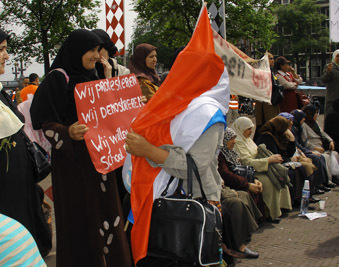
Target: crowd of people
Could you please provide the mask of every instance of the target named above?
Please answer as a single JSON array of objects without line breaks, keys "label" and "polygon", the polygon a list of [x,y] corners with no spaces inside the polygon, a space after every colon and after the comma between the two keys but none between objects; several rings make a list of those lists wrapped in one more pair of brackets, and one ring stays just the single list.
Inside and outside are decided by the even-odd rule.
[{"label": "crowd of people", "polygon": [[[147,104],[151,98],[157,99],[157,93],[161,84],[166,78],[161,79],[156,70],[157,58],[157,48],[149,44],[139,44],[130,58],[128,69],[119,65],[114,57],[117,49],[104,30],[74,30],[65,40],[42,82],[36,74],[29,75],[29,84],[23,88],[15,101],[2,90],[0,94],[0,253],[7,243],[25,239],[25,257],[16,257],[19,252],[13,251],[10,257],[0,259],[1,266],[9,266],[14,262],[37,266],[46,266],[42,259],[50,251],[52,236],[42,210],[43,201],[39,193],[41,189],[35,182],[33,167],[22,132],[24,124],[29,124],[32,131],[40,131],[41,135],[36,141],[49,144],[52,168],[52,180],[57,242],[56,255],[56,266],[188,266],[175,260],[146,257],[137,262],[133,260],[129,235],[124,229],[127,216],[125,205],[129,206],[129,195],[126,191],[121,180],[121,168],[107,174],[100,174],[95,169],[84,140],[88,127],[78,122],[74,94],[75,84],[134,73],[138,79],[143,96],[142,101]],[[189,148],[180,145],[181,140],[171,145],[165,143],[161,146],[154,145],[142,135],[131,130],[126,137],[126,151],[137,157],[144,157],[152,167],[160,167],[169,175],[186,180],[187,165],[186,152],[196,161],[208,202],[217,206],[223,219],[223,257],[229,266],[235,266],[234,258],[258,258],[260,254],[247,248],[253,234],[262,223],[279,223],[283,214],[300,207],[304,182],[309,180],[311,195],[309,202],[316,203],[321,199],[316,196],[332,190],[339,182],[339,134],[333,122],[339,112],[339,97],[335,91],[338,86],[339,72],[339,50],[333,52],[333,60],[325,69],[323,78],[327,85],[327,93],[325,113],[325,130],[321,129],[317,121],[319,109],[311,104],[301,106],[296,90],[302,79],[290,65],[290,61],[281,56],[276,59],[269,52],[269,60],[272,71],[272,99],[271,104],[257,102],[256,126],[250,118],[245,116],[226,121],[223,116],[210,123],[214,113],[226,115],[227,101],[218,94],[226,92],[229,86],[227,70],[223,74],[224,88],[216,94],[204,94],[204,98],[194,97],[194,110],[185,112],[182,121],[182,136],[191,136],[190,122],[202,131],[200,135],[193,136]],[[0,29],[0,74],[5,73],[5,63],[8,59],[7,48],[9,36]],[[206,55],[206,65],[211,67],[200,71],[212,76],[216,71]],[[201,197],[198,185],[192,189],[195,197]],[[25,112],[19,109],[24,102],[30,103]],[[178,60],[185,60],[185,48],[180,55]],[[20,230],[4,232],[13,225]],[[200,120],[196,122],[191,118],[198,116]],[[1,238],[5,234],[12,239]],[[179,90],[177,98],[181,102]]]}]

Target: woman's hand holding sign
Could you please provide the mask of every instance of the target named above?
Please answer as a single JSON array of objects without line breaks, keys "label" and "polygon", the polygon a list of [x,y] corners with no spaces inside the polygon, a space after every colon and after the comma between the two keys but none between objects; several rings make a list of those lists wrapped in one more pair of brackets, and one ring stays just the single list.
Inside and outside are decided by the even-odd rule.
[{"label": "woman's hand holding sign", "polygon": [[79,122],[77,121],[69,127],[69,134],[72,139],[78,141],[84,140],[84,134],[90,129],[84,124],[79,124]]}]

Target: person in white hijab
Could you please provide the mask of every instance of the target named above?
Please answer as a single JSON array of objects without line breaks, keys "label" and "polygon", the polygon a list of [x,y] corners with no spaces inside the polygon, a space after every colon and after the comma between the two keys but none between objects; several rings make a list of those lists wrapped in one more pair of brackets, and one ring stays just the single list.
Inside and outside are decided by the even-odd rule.
[{"label": "person in white hijab", "polygon": [[253,166],[256,172],[255,175],[258,180],[263,184],[263,191],[262,193],[264,202],[268,209],[269,213],[267,216],[267,220],[275,223],[280,223],[281,209],[289,210],[292,208],[291,204],[291,200],[288,187],[286,187],[280,190],[275,187],[266,173],[268,169],[268,164],[278,163],[282,163],[282,155],[276,154],[266,158],[257,159],[257,146],[251,138],[254,125],[250,119],[246,117],[239,117],[233,124],[231,128],[234,130],[237,136],[234,149],[240,154],[240,160],[243,165],[248,165]]},{"label": "person in white hijab", "polygon": [[332,62],[328,64],[324,67],[324,71],[323,73],[322,80],[326,85],[325,110],[325,118],[332,110],[332,106],[333,102],[337,99],[339,99],[339,89],[338,91],[339,85],[339,49],[335,51],[334,50],[332,57]]}]

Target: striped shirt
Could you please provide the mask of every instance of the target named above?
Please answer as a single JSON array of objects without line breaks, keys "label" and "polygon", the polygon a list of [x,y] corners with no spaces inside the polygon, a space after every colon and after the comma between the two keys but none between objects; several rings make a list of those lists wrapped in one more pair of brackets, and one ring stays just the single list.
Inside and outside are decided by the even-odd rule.
[{"label": "striped shirt", "polygon": [[32,236],[29,232],[25,227],[15,220],[0,213],[0,266],[5,267],[12,267],[16,266],[25,267],[37,267],[46,266],[46,265],[40,254],[36,243]]}]

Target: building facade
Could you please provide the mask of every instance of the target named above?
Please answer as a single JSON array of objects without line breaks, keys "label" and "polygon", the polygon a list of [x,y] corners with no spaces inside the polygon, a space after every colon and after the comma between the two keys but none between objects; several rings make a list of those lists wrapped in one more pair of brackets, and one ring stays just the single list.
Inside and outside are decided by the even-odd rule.
[{"label": "building facade", "polygon": [[[321,79],[322,74],[324,66],[331,61],[333,51],[339,48],[339,43],[334,43],[330,44],[329,40],[326,51],[318,51],[315,49],[311,49],[311,55],[306,57],[305,53],[300,53],[297,55],[298,59],[298,62],[295,62],[295,55],[292,55],[289,51],[288,46],[282,47],[277,46],[279,45],[273,45],[272,51],[275,56],[284,56],[292,61],[297,72],[302,75],[303,78],[306,83],[312,85],[318,85],[323,86]],[[329,29],[329,0],[320,0],[315,3],[320,7],[319,11],[326,16],[326,19],[322,22],[321,27]],[[276,0],[275,2],[279,4],[284,5],[292,4],[294,0]],[[287,36],[292,33],[287,33],[277,27],[277,31],[279,35]],[[312,32],[310,37],[312,39]]]}]

